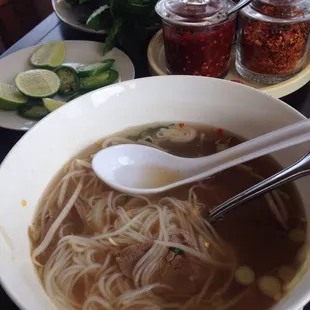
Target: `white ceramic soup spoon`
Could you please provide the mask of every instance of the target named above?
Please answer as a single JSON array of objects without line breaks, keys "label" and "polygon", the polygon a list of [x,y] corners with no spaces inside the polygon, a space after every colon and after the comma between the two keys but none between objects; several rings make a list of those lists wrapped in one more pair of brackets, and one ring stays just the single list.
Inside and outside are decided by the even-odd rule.
[{"label": "white ceramic soup spoon", "polygon": [[109,147],[96,153],[92,161],[92,167],[97,176],[110,186],[119,191],[131,194],[153,194],[163,192],[176,187],[193,182],[202,180],[222,171],[245,162],[282,149],[305,142],[310,141],[310,119],[308,119],[294,124],[253,139],[218,153],[206,157],[196,158],[186,158],[175,156],[157,149],[141,145],[133,144],[126,144]]}]

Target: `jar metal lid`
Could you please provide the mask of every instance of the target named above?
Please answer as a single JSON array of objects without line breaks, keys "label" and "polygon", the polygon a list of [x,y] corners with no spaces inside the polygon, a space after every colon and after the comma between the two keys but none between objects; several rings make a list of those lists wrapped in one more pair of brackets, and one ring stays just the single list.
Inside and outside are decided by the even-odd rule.
[{"label": "jar metal lid", "polygon": [[219,23],[227,19],[227,12],[236,4],[230,0],[160,0],[157,4],[155,8],[156,12],[165,20],[175,24],[204,25],[210,25]]}]

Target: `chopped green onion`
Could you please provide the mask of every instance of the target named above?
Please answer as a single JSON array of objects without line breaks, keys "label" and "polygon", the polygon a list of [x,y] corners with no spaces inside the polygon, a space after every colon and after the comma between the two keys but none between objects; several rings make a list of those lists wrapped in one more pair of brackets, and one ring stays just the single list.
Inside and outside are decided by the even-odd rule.
[{"label": "chopped green onion", "polygon": [[181,255],[184,254],[184,251],[180,249],[172,247],[169,247],[169,250],[175,254],[177,255]]},{"label": "chopped green onion", "polygon": [[126,196],[125,197],[124,203],[128,203],[129,201],[132,197],[128,195]]}]

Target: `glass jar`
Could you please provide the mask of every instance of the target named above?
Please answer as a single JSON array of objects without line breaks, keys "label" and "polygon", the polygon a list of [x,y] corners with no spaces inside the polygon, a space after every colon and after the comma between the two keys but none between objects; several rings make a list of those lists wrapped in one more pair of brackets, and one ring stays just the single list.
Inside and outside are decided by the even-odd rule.
[{"label": "glass jar", "polygon": [[227,11],[236,4],[230,0],[160,0],[156,6],[156,10],[163,20],[163,32],[167,70],[169,74],[198,75],[212,77],[223,77],[228,71],[230,63],[231,51],[234,39],[236,19],[236,14],[227,17]]},{"label": "glass jar", "polygon": [[310,25],[310,0],[255,0],[240,12],[240,28],[238,36],[236,68],[240,75],[245,78],[263,84],[274,84],[285,80],[297,73],[304,67],[307,55],[309,41]]}]

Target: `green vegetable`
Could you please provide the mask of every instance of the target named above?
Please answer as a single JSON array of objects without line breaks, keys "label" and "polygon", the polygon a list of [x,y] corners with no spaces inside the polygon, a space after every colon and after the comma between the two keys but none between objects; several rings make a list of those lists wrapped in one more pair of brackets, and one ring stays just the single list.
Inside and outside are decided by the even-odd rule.
[{"label": "green vegetable", "polygon": [[138,60],[141,55],[141,46],[145,45],[150,32],[155,32],[160,29],[161,23],[160,18],[156,13],[154,8],[158,0],[110,0],[110,11],[113,18],[113,24],[106,40],[104,48],[104,55],[113,48],[117,41],[125,51],[133,51],[130,56]]},{"label": "green vegetable", "polygon": [[110,51],[111,50],[112,50],[115,44],[115,41],[118,34],[119,33],[123,23],[123,19],[120,17],[114,19],[113,24],[109,32],[106,40],[104,44],[103,53],[104,55]]},{"label": "green vegetable", "polygon": [[30,119],[38,120],[43,118],[44,117],[49,114],[49,111],[41,104],[25,104],[27,105],[21,106],[18,110],[18,114],[23,117]]},{"label": "green vegetable", "polygon": [[[145,55],[149,39],[161,28],[161,20],[159,16],[155,11],[155,6],[158,0],[77,0],[65,0],[67,4],[71,7],[77,6],[83,3],[83,9],[89,18],[81,19],[81,23],[86,23],[89,28],[96,30],[108,30],[108,35],[104,47],[104,54],[108,53],[115,45],[119,45],[132,59],[140,64],[142,59],[146,61]],[[93,10],[91,14],[87,13],[88,9]]]},{"label": "green vegetable", "polygon": [[172,247],[169,247],[169,250],[175,254],[177,255],[181,255],[184,254],[184,251],[180,249]]},{"label": "green vegetable", "polygon": [[108,29],[111,24],[112,24],[112,20],[110,12],[110,7],[107,5],[103,5],[93,12],[89,17],[86,23],[88,27],[93,29],[97,31],[99,30]]},{"label": "green vegetable", "polygon": [[98,75],[88,77],[80,79],[80,88],[83,90],[92,90],[105,86],[109,85],[117,81],[118,77],[118,72],[112,69],[109,70],[104,72]]},{"label": "green vegetable", "polygon": [[82,66],[77,69],[78,75],[81,77],[88,77],[93,75],[97,75],[103,72],[108,70],[112,67],[115,62],[115,60],[113,59],[107,59],[105,60],[104,60],[100,63],[96,63]]},{"label": "green vegetable", "polygon": [[59,93],[65,95],[70,95],[78,91],[80,87],[80,82],[77,73],[72,67],[66,66],[61,66],[55,71],[58,76],[60,80],[60,84]]},{"label": "green vegetable", "polygon": [[125,198],[124,203],[128,203],[129,201],[132,197],[127,195]]},{"label": "green vegetable", "polygon": [[28,99],[28,98],[21,94],[17,88],[11,85],[0,83],[0,109],[10,110],[14,110],[18,108],[18,107],[27,103]]}]

